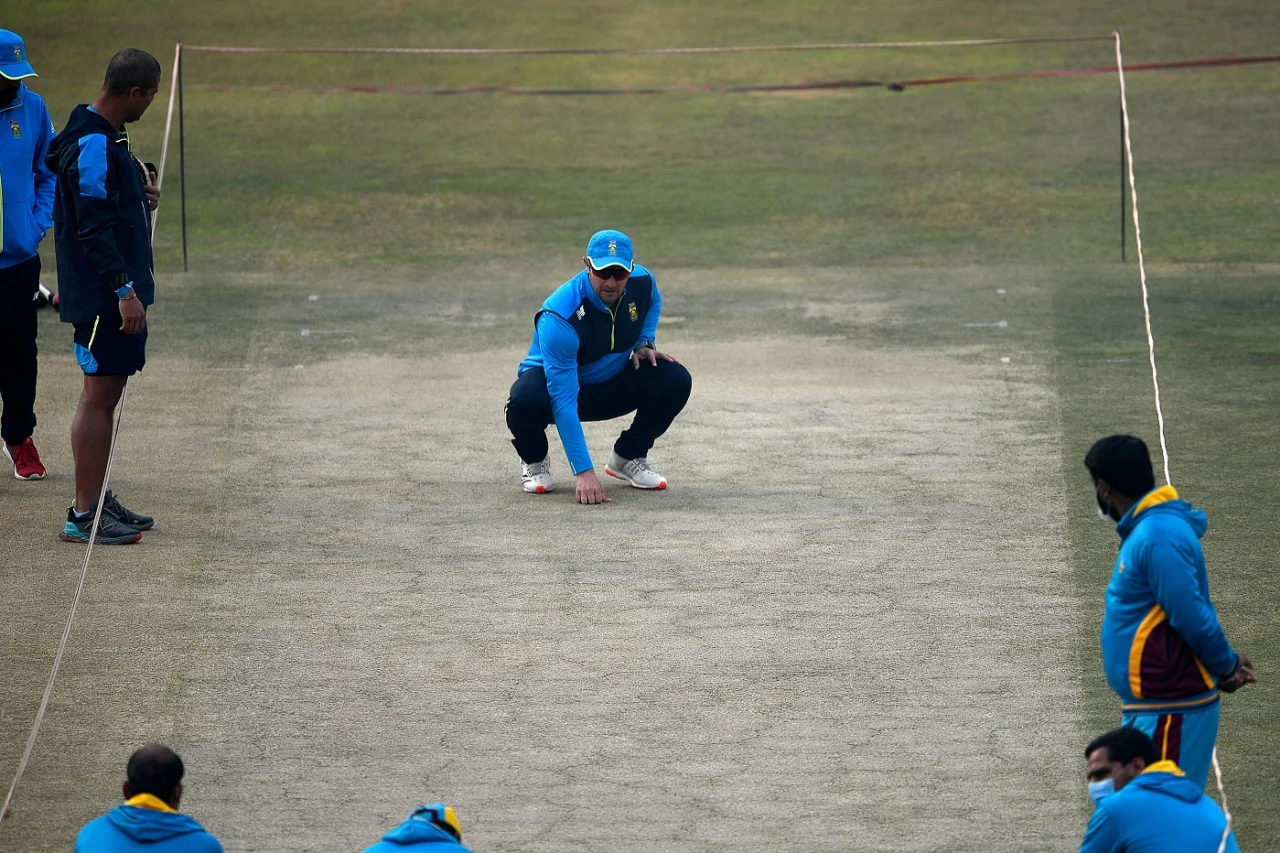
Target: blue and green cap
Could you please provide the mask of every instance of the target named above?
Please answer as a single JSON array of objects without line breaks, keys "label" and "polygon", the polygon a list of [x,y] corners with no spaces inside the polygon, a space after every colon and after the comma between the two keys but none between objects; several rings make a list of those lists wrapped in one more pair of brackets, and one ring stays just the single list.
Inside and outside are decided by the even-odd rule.
[{"label": "blue and green cap", "polygon": [[17,34],[7,30],[0,30],[0,75],[10,80],[17,80],[38,76],[35,71],[29,63],[23,39]]},{"label": "blue and green cap", "polygon": [[630,271],[634,268],[634,255],[631,239],[621,232],[614,230],[602,230],[593,234],[587,245],[586,256],[591,266],[597,270],[602,270],[610,266],[621,266]]}]

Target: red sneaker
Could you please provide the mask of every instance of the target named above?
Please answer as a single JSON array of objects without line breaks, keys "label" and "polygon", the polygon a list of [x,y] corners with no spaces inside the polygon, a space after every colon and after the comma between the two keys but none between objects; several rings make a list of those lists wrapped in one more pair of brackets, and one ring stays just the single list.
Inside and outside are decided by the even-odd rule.
[{"label": "red sneaker", "polygon": [[4,444],[4,453],[14,465],[14,477],[19,480],[37,480],[44,479],[46,475],[46,469],[42,463],[37,450],[31,437],[27,437],[24,441],[16,445]]}]

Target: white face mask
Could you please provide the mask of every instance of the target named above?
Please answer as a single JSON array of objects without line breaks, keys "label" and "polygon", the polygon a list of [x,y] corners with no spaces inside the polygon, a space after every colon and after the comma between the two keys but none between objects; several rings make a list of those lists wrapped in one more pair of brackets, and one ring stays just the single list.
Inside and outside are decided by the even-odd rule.
[{"label": "white face mask", "polygon": [[1088,793],[1095,806],[1107,797],[1115,793],[1115,784],[1113,778],[1108,778],[1098,782],[1092,782],[1088,784]]}]

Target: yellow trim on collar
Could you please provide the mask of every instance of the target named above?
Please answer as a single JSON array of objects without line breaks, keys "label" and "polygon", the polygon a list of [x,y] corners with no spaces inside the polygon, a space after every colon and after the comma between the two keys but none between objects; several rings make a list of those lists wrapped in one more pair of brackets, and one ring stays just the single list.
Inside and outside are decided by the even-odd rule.
[{"label": "yellow trim on collar", "polygon": [[125,805],[141,808],[155,810],[170,813],[177,813],[177,810],[173,808],[159,798],[149,793],[142,793],[134,796],[125,801]]},{"label": "yellow trim on collar", "polygon": [[1172,485],[1167,485],[1149,493],[1132,511],[1132,516],[1135,516],[1147,509],[1157,504],[1172,500],[1178,499],[1178,494]]},{"label": "yellow trim on collar", "polygon": [[1167,772],[1179,776],[1185,776],[1184,771],[1178,767],[1174,761],[1170,760],[1161,760],[1146,767],[1142,773],[1161,772]]}]

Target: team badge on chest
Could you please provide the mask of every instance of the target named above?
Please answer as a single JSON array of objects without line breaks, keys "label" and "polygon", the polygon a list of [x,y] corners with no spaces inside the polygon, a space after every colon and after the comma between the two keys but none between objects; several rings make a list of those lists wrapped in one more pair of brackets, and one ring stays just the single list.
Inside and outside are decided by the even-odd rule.
[{"label": "team badge on chest", "polygon": [[13,138],[18,139],[22,136],[20,124],[16,120],[10,119],[10,125]]},{"label": "team badge on chest", "polygon": [[635,302],[633,301],[628,304],[628,313],[629,319],[633,322],[638,321],[638,311]]}]

